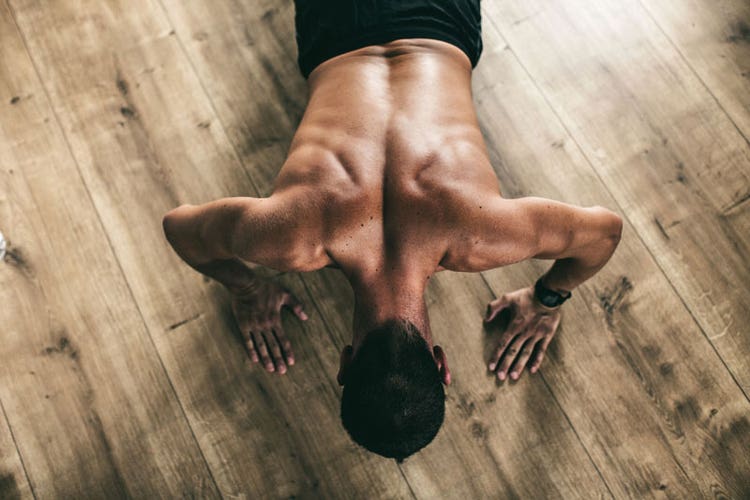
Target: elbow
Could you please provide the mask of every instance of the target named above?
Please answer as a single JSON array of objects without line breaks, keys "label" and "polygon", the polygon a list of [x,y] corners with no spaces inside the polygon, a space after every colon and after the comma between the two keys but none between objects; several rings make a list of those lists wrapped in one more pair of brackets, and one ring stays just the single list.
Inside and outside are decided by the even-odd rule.
[{"label": "elbow", "polygon": [[604,222],[602,226],[603,232],[603,238],[611,249],[612,253],[618,245],[621,239],[623,227],[623,221],[622,217],[612,211],[602,207],[596,207],[600,212]]},{"label": "elbow", "polygon": [[166,238],[170,243],[173,241],[174,233],[174,221],[175,223],[174,209],[164,215],[162,221],[162,227],[164,234]]},{"label": "elbow", "polygon": [[613,241],[615,247],[618,245],[621,239],[623,227],[623,219],[618,215],[610,211],[611,215],[610,217],[611,219],[610,226],[609,239]]},{"label": "elbow", "polygon": [[165,236],[168,241],[173,244],[176,235],[178,223],[181,216],[181,212],[185,210],[183,209],[191,205],[184,204],[167,212],[162,219],[162,228]]},{"label": "elbow", "polygon": [[599,221],[598,225],[601,233],[601,240],[605,242],[608,249],[613,252],[619,243],[621,238],[623,226],[623,219],[619,215],[612,211],[601,206],[596,206],[591,208],[595,211],[596,216]]}]

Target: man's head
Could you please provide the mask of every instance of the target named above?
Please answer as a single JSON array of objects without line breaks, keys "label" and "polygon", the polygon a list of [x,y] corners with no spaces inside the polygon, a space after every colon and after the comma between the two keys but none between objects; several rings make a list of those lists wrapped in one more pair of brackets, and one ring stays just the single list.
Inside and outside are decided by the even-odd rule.
[{"label": "man's head", "polygon": [[342,423],[354,441],[371,451],[386,457],[396,458],[399,462],[430,443],[437,433],[444,419],[445,395],[442,384],[449,379],[444,353],[438,345],[431,351],[427,343],[415,326],[408,321],[396,320],[388,322],[369,332],[365,337],[355,354],[349,345],[342,354],[339,380],[344,386],[341,409]]}]

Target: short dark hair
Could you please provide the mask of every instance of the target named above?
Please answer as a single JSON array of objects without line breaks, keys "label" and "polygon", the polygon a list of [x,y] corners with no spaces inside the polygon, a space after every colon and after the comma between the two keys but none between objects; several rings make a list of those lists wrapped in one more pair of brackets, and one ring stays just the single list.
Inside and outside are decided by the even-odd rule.
[{"label": "short dark hair", "polygon": [[437,366],[427,343],[413,324],[404,320],[390,320],[368,333],[346,371],[341,404],[341,417],[343,425],[353,440],[372,452],[391,458],[395,458],[399,463],[431,442],[438,432],[444,420],[445,406],[445,393]]}]

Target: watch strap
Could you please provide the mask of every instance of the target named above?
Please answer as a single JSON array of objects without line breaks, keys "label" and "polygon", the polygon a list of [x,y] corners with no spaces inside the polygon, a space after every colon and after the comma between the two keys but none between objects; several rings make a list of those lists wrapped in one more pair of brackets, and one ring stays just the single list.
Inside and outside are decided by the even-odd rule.
[{"label": "watch strap", "polygon": [[564,295],[558,292],[545,287],[541,282],[543,278],[539,278],[535,284],[534,289],[534,295],[537,301],[546,307],[558,307],[572,296],[572,292],[569,291]]}]

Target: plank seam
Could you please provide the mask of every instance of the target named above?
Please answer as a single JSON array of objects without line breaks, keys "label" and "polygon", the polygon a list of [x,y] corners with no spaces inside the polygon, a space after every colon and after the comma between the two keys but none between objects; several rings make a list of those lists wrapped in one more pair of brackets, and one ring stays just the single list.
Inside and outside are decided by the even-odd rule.
[{"label": "plank seam", "polygon": [[546,94],[538,84],[536,80],[523,63],[500,29],[489,16],[487,16],[497,32],[507,45],[513,56],[544,100],[546,104],[588,165],[619,209],[623,217],[633,229],[636,236],[648,253],[651,259],[660,271],[669,285],[707,341],[747,401],[750,402],[750,397],[739,382],[734,374],[709,338],[708,334],[693,312],[688,306],[685,300],[656,258],[651,249],[642,238],[641,234],[637,231],[619,202],[594,166],[592,162],[553,105]]},{"label": "plank seam", "polygon": [[9,10],[18,34],[22,42],[40,85],[44,92],[47,103],[53,115],[78,174],[99,222],[101,231],[106,239],[111,252],[124,280],[132,300],[138,312],[158,360],[164,375],[169,384],[172,393],[179,407],[188,428],[216,490],[219,494],[223,496],[196,436],[180,399],[177,393],[152,336],[123,268],[103,223],[98,209],[83,175],[82,175],[78,159],[75,155],[66,132],[61,122],[57,111],[53,105],[47,87],[44,82],[39,71],[38,66],[32,55],[27,41],[18,23],[17,16],[11,5],[10,0],[6,0],[6,4]]},{"label": "plank seam", "polygon": [[396,465],[409,489],[410,493],[412,494],[412,498],[417,499],[417,497],[408,479],[405,474],[404,469],[403,471],[403,466],[397,463]]},{"label": "plank seam", "polygon": [[696,78],[703,86],[716,103],[719,108],[727,117],[739,134],[744,140],[747,145],[750,146],[750,141],[743,131],[739,127],[732,117],[727,111],[707,84],[700,76],[676,44],[661,26],[648,7],[643,2],[643,0],[638,0],[639,3],[648,16],[667,40]]},{"label": "plank seam", "polygon": [[[611,498],[615,498],[615,497],[608,483],[601,473],[597,464],[592,457],[565,410],[556,397],[551,387],[544,376],[542,371],[538,370],[539,375],[540,375],[545,386],[565,418],[591,463],[609,493]],[[480,275],[485,285],[489,290],[490,294],[495,298],[497,298],[495,293],[485,276],[484,272],[479,272]]]},{"label": "plank seam", "polygon": [[[236,144],[232,141],[227,133],[223,121],[214,104],[214,102],[192,60],[179,34],[176,30],[169,15],[169,12],[163,2],[163,0],[159,0],[158,2],[170,26],[175,32],[175,36],[182,52],[189,64],[205,96],[222,131],[227,138],[237,162],[237,164],[241,166],[244,173],[255,190],[256,195],[261,195],[260,190],[247,170],[244,163],[237,150]],[[307,294],[313,301],[314,306],[325,326],[326,332],[334,345],[336,345],[336,340],[331,333],[331,329],[314,296],[310,291],[308,284],[302,275],[298,273],[298,276]],[[412,487],[405,475],[402,465],[396,464],[403,478],[413,497],[417,499]],[[338,397],[338,389],[331,378],[327,377],[329,384],[333,389],[334,395]]]},{"label": "plank seam", "polygon": [[0,400],[0,410],[4,419],[6,423],[12,440],[14,445],[25,476],[33,497],[37,500],[37,496],[27,470],[17,442],[10,423],[3,405],[2,400]]},{"label": "plank seam", "polygon": [[231,147],[231,150],[237,162],[242,168],[245,175],[257,194],[262,193],[245,168],[241,158],[233,141],[230,140],[229,135],[209,93],[186,48],[179,33],[178,34],[167,9],[162,0],[157,1],[169,26],[173,32],[182,53],[189,65],[192,72],[200,87],[211,109],[219,124],[221,131],[226,138]]},{"label": "plank seam", "polygon": [[[222,118],[215,106],[212,98],[193,62],[179,34],[176,29],[162,0],[159,0],[159,4],[170,27],[175,33],[176,38],[181,50],[202,90],[205,97],[222,132],[227,139],[227,141],[235,158],[236,164],[238,164],[258,196],[262,193],[247,170],[244,163],[241,158],[235,144],[227,133]],[[312,301],[318,314],[322,319],[329,337],[336,344],[335,339],[331,334],[329,325],[315,300]],[[315,299],[302,275],[296,272],[308,296],[313,299]],[[334,388],[334,394],[337,394],[337,388],[329,377],[329,384]]]}]

